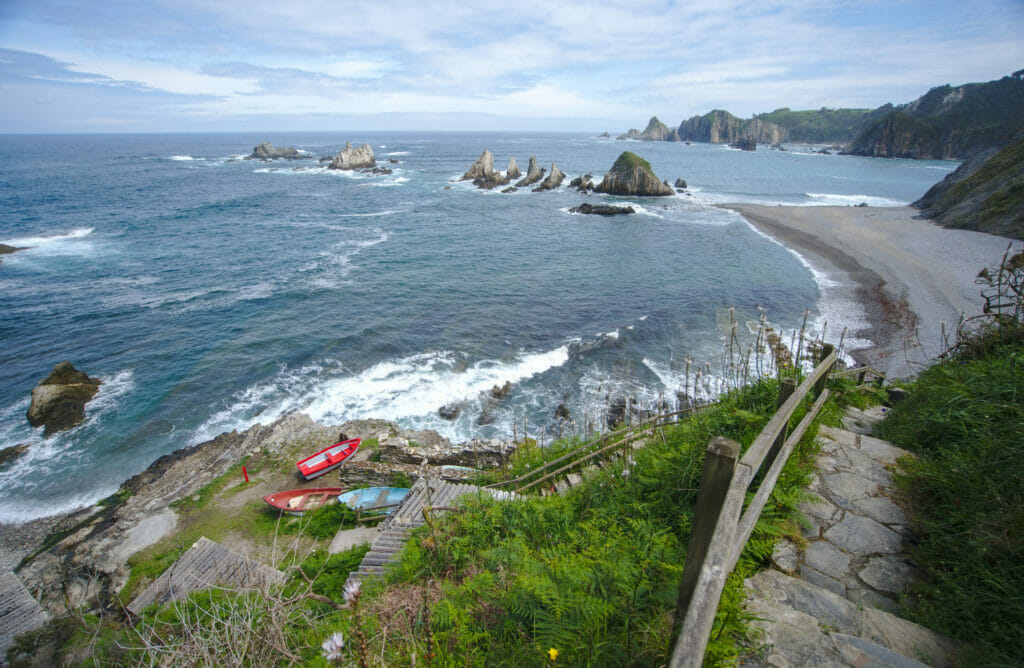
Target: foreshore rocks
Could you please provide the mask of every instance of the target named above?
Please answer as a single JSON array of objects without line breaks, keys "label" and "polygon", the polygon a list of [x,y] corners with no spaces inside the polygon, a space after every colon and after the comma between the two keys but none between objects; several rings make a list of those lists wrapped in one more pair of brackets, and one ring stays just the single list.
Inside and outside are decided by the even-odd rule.
[{"label": "foreshore rocks", "polygon": [[635,213],[634,207],[629,206],[622,206],[599,204],[595,205],[587,203],[583,203],[569,209],[569,213],[609,216],[631,214]]},{"label": "foreshore rocks", "polygon": [[730,145],[731,147],[745,151],[755,151],[756,149],[757,143],[753,137],[745,136],[740,138],[731,144]]},{"label": "foreshore rocks", "polygon": [[628,151],[620,154],[610,171],[606,174],[600,184],[595,187],[594,191],[613,195],[634,196],[666,196],[676,194],[671,186],[658,180],[647,161]]},{"label": "foreshore rocks", "polygon": [[68,429],[84,421],[85,417],[84,405],[98,393],[101,381],[75,369],[69,361],[59,363],[32,391],[31,403],[26,414],[29,423],[34,427],[44,426],[44,435],[49,436],[56,432]]},{"label": "foreshore rocks", "polygon": [[565,178],[565,174],[559,169],[555,163],[552,163],[551,171],[541,184],[537,187],[533,189],[533,192],[539,192],[553,190],[559,187]]},{"label": "foreshore rocks", "polygon": [[592,174],[588,173],[577,177],[569,182],[569,188],[573,188],[582,193],[588,193],[593,191],[595,187]]},{"label": "foreshore rocks", "polygon": [[352,170],[364,168],[372,168],[376,166],[376,162],[372,148],[369,144],[363,144],[355,149],[350,142],[346,142],[346,148],[339,152],[334,158],[328,166],[328,169],[341,170]]},{"label": "foreshore rocks", "polygon": [[[24,250],[27,248],[21,247],[15,247],[4,244],[0,244],[0,255],[11,254],[20,250]],[[0,259],[0,263],[2,263],[2,259]]]},{"label": "foreshore rocks", "polygon": [[308,157],[293,147],[284,147],[276,148],[269,142],[263,142],[254,147],[253,152],[244,158],[248,160],[252,159],[267,160],[282,159],[293,160]]}]

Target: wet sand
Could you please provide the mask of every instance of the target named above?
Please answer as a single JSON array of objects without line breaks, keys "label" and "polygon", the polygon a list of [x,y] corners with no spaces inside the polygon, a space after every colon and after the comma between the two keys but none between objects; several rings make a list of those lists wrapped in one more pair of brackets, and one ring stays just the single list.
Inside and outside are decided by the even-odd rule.
[{"label": "wet sand", "polygon": [[871,340],[872,347],[850,351],[855,360],[868,363],[894,377],[914,376],[945,349],[941,323],[945,323],[948,338],[952,342],[959,319],[980,313],[983,302],[975,277],[982,268],[997,265],[1011,239],[978,232],[942,228],[930,222],[913,218],[919,212],[909,207],[805,207],[734,204],[721,207],[738,212],[755,227],[798,253],[814,267],[841,284],[848,297],[864,306],[869,326],[856,336]]}]

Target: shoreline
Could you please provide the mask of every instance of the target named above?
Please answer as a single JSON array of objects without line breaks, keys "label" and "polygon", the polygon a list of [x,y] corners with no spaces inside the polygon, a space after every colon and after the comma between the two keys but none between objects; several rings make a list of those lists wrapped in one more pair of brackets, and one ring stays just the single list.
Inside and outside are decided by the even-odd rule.
[{"label": "shoreline", "polygon": [[946,337],[953,342],[959,318],[980,314],[983,301],[974,279],[980,269],[997,264],[1011,239],[985,233],[944,228],[917,217],[917,210],[910,207],[775,206],[748,204],[725,204],[718,207],[739,213],[748,223],[805,259],[810,265],[838,283],[836,290],[842,298],[863,307],[868,327],[849,335],[870,340],[873,345],[848,352],[857,362],[870,364],[892,377],[914,376],[945,350],[941,323],[945,323]]}]

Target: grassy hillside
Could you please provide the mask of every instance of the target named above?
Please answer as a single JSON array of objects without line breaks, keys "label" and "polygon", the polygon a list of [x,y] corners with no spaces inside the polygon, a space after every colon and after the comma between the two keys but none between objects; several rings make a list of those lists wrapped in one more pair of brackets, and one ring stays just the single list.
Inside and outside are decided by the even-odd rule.
[{"label": "grassy hillside", "polygon": [[758,114],[753,117],[776,124],[788,130],[787,141],[802,143],[830,143],[837,142],[844,143],[850,141],[858,130],[872,113],[872,109],[828,109],[793,111],[785,107],[769,113]]}]

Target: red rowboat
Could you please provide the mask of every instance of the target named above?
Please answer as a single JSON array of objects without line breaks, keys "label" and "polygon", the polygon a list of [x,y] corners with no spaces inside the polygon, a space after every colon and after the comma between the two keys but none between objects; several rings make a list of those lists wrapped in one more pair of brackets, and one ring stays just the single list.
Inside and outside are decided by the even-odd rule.
[{"label": "red rowboat", "polygon": [[283,491],[264,496],[264,501],[274,508],[292,515],[301,515],[305,512],[313,510],[323,505],[343,492],[343,488],[310,488],[308,489],[298,489]]},{"label": "red rowboat", "polygon": [[306,480],[311,480],[341,466],[344,461],[355,453],[359,446],[361,439],[357,438],[339,442],[300,461],[296,465],[300,472]]}]

